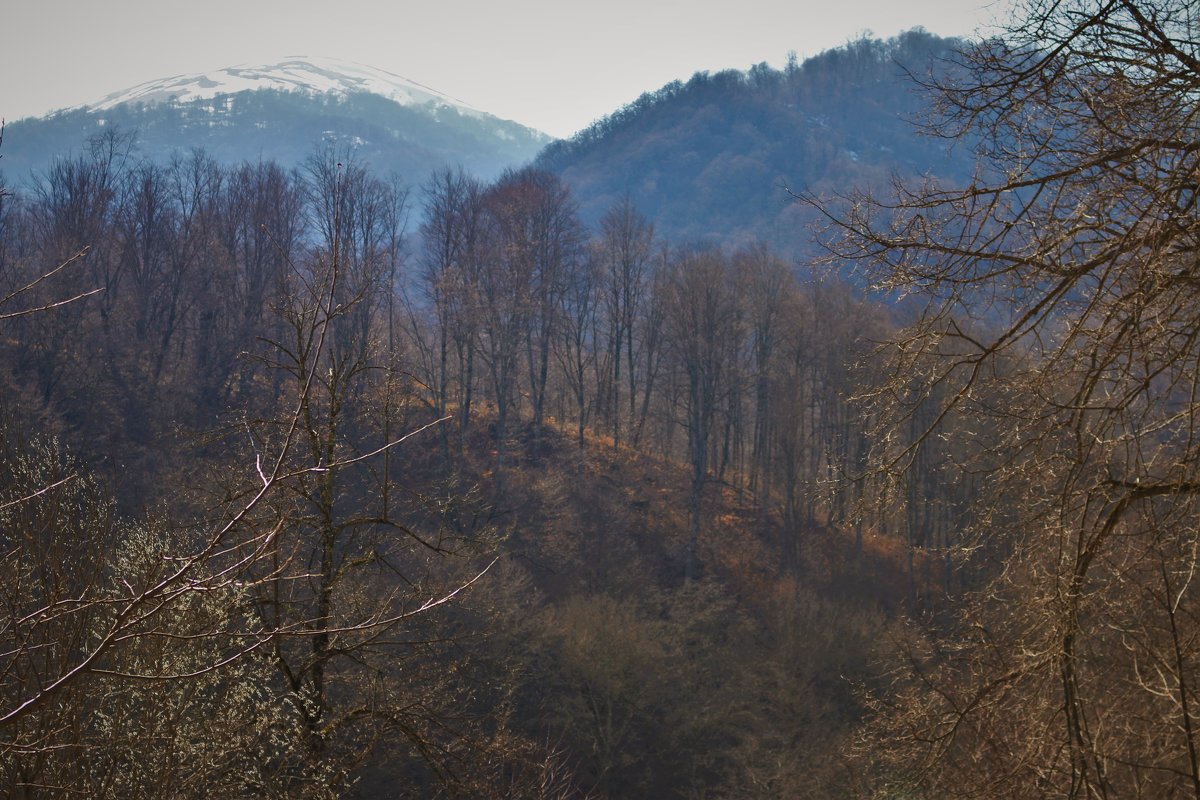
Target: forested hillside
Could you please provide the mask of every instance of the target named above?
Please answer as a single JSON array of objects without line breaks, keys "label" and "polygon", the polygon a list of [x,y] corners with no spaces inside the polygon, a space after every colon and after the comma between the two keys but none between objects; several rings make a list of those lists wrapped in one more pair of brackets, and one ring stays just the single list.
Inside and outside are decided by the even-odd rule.
[{"label": "forested hillside", "polygon": [[[0,786],[15,797],[914,798],[1198,798],[1200,401],[1197,7],[1177,0],[1029,3],[1002,36],[959,46],[954,69],[929,75],[930,123],[956,155],[886,139],[900,104],[895,61],[945,55],[948,43],[915,31],[886,44],[862,41],[785,70],[701,76],[648,97],[525,167],[485,178],[448,166],[407,188],[340,147],[318,146],[293,170],[261,157],[225,164],[199,149],[154,161],[110,129],[21,185],[0,184]],[[773,173],[788,166],[798,211],[776,214],[716,175]],[[812,242],[787,249],[757,214],[780,226],[819,216],[826,270],[809,269]],[[755,131],[782,124],[791,101],[798,159]],[[846,271],[907,304],[882,304],[836,276]],[[671,170],[669,154],[703,169]]]},{"label": "forested hillside", "polygon": [[764,63],[743,72],[697,73],[689,81],[671,83],[597,122],[570,139],[552,143],[538,156],[537,165],[557,173],[576,190],[584,219],[597,220],[607,207],[627,196],[668,236],[680,241],[702,240],[740,245],[764,240],[783,252],[815,256],[808,224],[819,218],[793,202],[789,192],[842,192],[854,187],[883,187],[895,174],[903,179],[930,177],[960,183],[970,179],[975,158],[971,144],[922,135],[918,129],[930,99],[911,78],[947,70],[957,42],[914,29],[890,41],[863,38],[776,71]]},{"label": "forested hillside", "polygon": [[[923,551],[951,537],[957,492],[919,518],[891,511],[854,523],[850,514],[872,484],[838,482],[865,456],[866,426],[846,402],[868,343],[892,329],[888,316],[836,282],[802,281],[767,247],[672,246],[631,203],[612,206],[594,229],[583,225],[570,187],[546,170],[509,171],[492,183],[446,169],[407,193],[342,153],[317,150],[297,173],[263,161],[225,167],[199,151],[165,164],[135,158],[111,134],[94,140],[86,154],[60,159],[30,191],[7,190],[0,210],[4,402],[5,658],[2,765],[7,783],[136,796],[209,796],[214,786],[268,795],[407,795],[648,797],[719,791],[750,797],[841,783],[839,743],[862,713],[845,677],[866,678],[866,654],[902,604],[962,578]],[[941,487],[935,463],[914,478]]]}]

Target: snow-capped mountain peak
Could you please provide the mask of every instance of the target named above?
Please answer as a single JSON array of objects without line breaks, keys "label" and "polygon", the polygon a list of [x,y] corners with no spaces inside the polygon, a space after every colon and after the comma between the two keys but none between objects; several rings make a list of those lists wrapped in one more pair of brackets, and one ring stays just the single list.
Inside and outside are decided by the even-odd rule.
[{"label": "snow-capped mountain peak", "polygon": [[277,63],[260,66],[240,65],[202,74],[182,75],[150,81],[109,95],[84,107],[97,111],[105,111],[124,104],[139,103],[151,105],[173,99],[182,102],[212,98],[216,96],[260,89],[291,91],[317,95],[330,93],[342,96],[358,92],[368,92],[386,97],[402,105],[429,105],[454,108],[469,116],[483,116],[482,112],[435,90],[398,75],[358,63],[325,58],[291,57]]}]

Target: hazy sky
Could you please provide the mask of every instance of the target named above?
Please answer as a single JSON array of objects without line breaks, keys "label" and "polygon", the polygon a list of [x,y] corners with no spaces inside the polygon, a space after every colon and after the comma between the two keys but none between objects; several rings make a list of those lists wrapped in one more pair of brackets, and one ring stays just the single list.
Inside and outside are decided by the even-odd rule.
[{"label": "hazy sky", "polygon": [[867,30],[883,38],[919,25],[942,35],[964,35],[995,22],[1005,0],[590,0],[321,0],[10,0],[0,12],[0,115],[10,120],[97,100],[110,93],[155,78],[214,70],[238,64],[265,64],[293,55],[321,56],[359,62],[394,72],[494,114],[564,137],[670,80],[685,79],[697,70],[742,69],[761,61],[780,67],[791,49],[803,57],[841,44]]}]

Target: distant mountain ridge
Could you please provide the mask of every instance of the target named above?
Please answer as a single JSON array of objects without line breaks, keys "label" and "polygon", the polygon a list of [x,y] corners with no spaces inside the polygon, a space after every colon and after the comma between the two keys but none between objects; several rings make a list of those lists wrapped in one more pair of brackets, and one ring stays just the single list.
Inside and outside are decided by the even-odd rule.
[{"label": "distant mountain ridge", "polygon": [[970,144],[949,148],[945,140],[923,135],[915,125],[927,103],[910,76],[949,67],[951,56],[965,43],[915,29],[888,41],[864,38],[778,70],[761,63],[744,72],[697,73],[690,80],[673,82],[600,120],[569,139],[552,142],[538,157],[537,165],[558,173],[572,187],[586,221],[593,222],[627,195],[665,237],[676,242],[704,240],[736,245],[763,240],[803,261],[819,254],[812,238],[813,215],[795,202],[788,191],[843,192],[855,187],[884,187],[892,177],[929,177],[954,183],[970,180],[975,158]]},{"label": "distant mountain ridge", "polygon": [[627,195],[665,238],[677,242],[707,240],[734,246],[760,240],[803,262],[819,255],[812,236],[815,215],[793,201],[787,190],[833,193],[857,187],[882,187],[895,175],[961,183],[970,179],[976,159],[970,142],[948,148],[946,140],[922,135],[914,125],[926,103],[909,75],[945,67],[962,43],[916,29],[887,41],[863,38],[777,71],[762,63],[746,71],[703,72],[648,93],[568,139],[558,141],[516,123],[502,120],[406,78],[359,64],[322,59],[293,58],[261,67],[238,66],[210,73],[159,79],[112,94],[92,104],[9,125],[0,154],[0,170],[15,184],[61,155],[79,151],[89,137],[113,128],[138,134],[138,156],[160,161],[199,146],[221,161],[274,160],[287,167],[299,165],[321,145],[350,149],[377,174],[395,173],[406,184],[420,186],[435,167],[460,166],[486,180],[529,161],[561,175],[579,201],[583,218],[591,224]]},{"label": "distant mountain ridge", "polygon": [[231,67],[207,73],[156,79],[110,94],[94,103],[7,125],[0,164],[10,182],[20,182],[49,165],[56,158],[81,150],[90,138],[114,128],[136,136],[138,156],[158,161],[200,147],[221,161],[274,160],[286,167],[296,166],[321,145],[353,149],[359,158],[380,174],[395,173],[408,183],[419,183],[435,168],[456,164],[487,178],[531,160],[552,137],[528,127],[494,116],[406,78],[361,64],[330,59],[293,58],[270,65]]}]

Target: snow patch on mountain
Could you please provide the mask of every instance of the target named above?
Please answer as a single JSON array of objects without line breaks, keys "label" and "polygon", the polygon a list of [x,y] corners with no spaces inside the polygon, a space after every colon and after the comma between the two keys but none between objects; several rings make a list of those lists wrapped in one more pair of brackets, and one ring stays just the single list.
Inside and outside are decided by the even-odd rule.
[{"label": "snow patch on mountain", "polygon": [[491,116],[433,89],[398,75],[362,64],[325,58],[291,57],[278,63],[264,66],[239,65],[208,73],[176,76],[151,81],[114,93],[83,107],[102,112],[124,104],[141,103],[151,105],[172,100],[186,102],[259,89],[300,92],[313,95],[334,94],[340,96],[361,92],[368,92],[386,97],[402,105],[444,107],[468,116],[480,118]]}]

